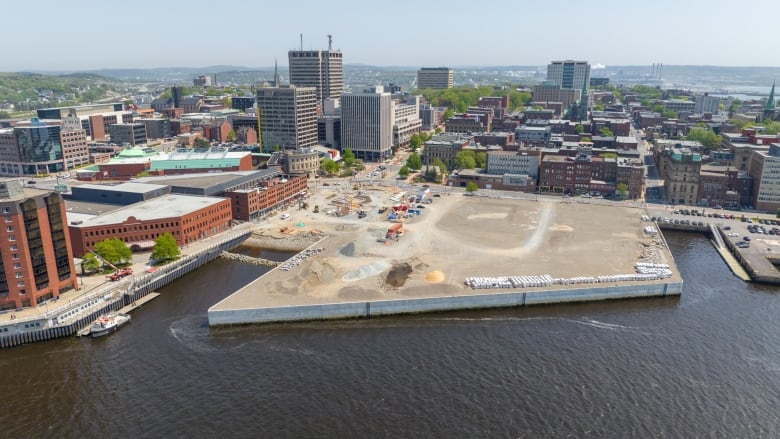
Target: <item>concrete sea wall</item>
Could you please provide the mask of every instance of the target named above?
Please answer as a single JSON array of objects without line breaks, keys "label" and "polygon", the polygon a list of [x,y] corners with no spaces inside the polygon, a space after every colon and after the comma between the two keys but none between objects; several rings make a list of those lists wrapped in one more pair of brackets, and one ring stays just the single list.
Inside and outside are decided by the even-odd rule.
[{"label": "concrete sea wall", "polygon": [[505,307],[511,307],[571,302],[577,302],[678,295],[682,293],[683,281],[612,286],[556,289],[537,291],[496,293],[420,298],[320,304],[310,305],[224,310],[208,310],[209,326],[313,320],[361,318],[376,316]]}]

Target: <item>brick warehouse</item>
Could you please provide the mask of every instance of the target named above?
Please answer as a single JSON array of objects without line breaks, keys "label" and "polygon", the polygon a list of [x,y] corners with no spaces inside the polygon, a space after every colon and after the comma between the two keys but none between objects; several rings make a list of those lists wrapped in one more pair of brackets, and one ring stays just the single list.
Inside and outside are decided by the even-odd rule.
[{"label": "brick warehouse", "polygon": [[242,189],[231,191],[224,193],[232,199],[233,218],[246,221],[263,215],[272,209],[278,204],[293,198],[307,189],[307,180],[305,176],[299,176],[286,181],[279,179],[274,180],[266,183],[266,186],[252,189]]},{"label": "brick warehouse", "polygon": [[74,221],[69,225],[70,235],[74,255],[82,256],[94,247],[96,243],[111,238],[121,239],[134,251],[148,250],[153,247],[155,238],[167,232],[172,234],[179,246],[185,245],[216,234],[228,230],[231,222],[231,199],[212,197],[200,197],[181,195],[167,195],[145,202],[136,204],[82,221]]}]

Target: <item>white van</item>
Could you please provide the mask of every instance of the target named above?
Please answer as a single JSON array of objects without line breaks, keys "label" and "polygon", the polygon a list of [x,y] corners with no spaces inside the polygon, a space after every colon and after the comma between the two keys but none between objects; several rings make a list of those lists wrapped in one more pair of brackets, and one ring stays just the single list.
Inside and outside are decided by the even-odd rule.
[{"label": "white van", "polygon": [[290,218],[290,214],[288,213],[283,213],[280,218],[283,220],[285,220],[289,218]]}]

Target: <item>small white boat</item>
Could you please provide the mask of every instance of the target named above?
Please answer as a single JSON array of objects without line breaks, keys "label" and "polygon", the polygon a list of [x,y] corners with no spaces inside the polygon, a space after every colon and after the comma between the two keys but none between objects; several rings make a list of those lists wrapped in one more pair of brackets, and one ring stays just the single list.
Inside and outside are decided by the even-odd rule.
[{"label": "small white boat", "polygon": [[130,322],[131,316],[126,314],[116,313],[110,313],[101,316],[90,326],[90,336],[93,338],[104,336],[117,330],[122,326]]}]

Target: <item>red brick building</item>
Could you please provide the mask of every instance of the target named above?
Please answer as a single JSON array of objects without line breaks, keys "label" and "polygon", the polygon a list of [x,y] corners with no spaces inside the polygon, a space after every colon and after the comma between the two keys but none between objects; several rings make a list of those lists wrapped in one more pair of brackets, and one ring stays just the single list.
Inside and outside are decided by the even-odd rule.
[{"label": "red brick building", "polygon": [[18,181],[13,179],[0,180],[0,212],[2,224],[0,228],[0,310],[34,307],[49,299],[58,297],[62,293],[78,287],[78,283],[69,240],[64,203],[59,194],[42,190],[22,188]]},{"label": "red brick building", "polygon": [[229,196],[232,202],[232,214],[234,219],[246,221],[255,218],[263,216],[279,204],[292,199],[303,192],[307,190],[307,179],[304,175],[287,180],[279,179],[275,179],[267,183],[265,187],[250,189],[243,189],[227,192],[226,195]]},{"label": "red brick building", "polygon": [[172,234],[180,246],[185,245],[230,229],[231,215],[231,199],[212,197],[200,197],[180,195],[167,195],[145,202],[136,204],[83,221],[71,223],[69,229],[74,255],[82,256],[94,248],[95,244],[106,239],[118,238],[125,242],[134,252],[152,248],[157,237],[167,232]]}]

